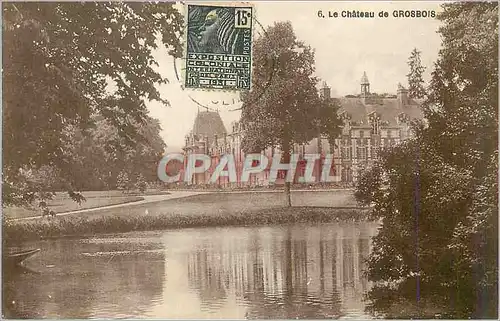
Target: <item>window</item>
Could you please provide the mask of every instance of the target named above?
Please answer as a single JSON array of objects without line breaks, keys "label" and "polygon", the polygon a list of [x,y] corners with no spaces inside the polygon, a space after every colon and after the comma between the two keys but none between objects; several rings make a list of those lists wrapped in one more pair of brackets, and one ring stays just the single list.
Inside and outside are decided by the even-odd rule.
[{"label": "window", "polygon": [[341,172],[341,180],[344,182],[351,182],[352,180],[352,170],[349,168],[343,168]]},{"label": "window", "polygon": [[379,133],[380,117],[374,113],[370,115],[369,118],[372,128],[372,133],[376,135],[380,134]]},{"label": "window", "polygon": [[343,147],[341,150],[341,158],[344,159],[351,159],[352,157],[352,149],[349,147]]},{"label": "window", "polygon": [[390,138],[392,133],[390,129],[388,130],[387,131],[387,137]]},{"label": "window", "polygon": [[352,180],[352,170],[349,168],[343,168],[341,171],[341,181],[346,182],[351,182]]},{"label": "window", "polygon": [[341,158],[343,159],[347,159],[348,157],[347,152],[347,148],[343,147],[342,149],[341,147]]},{"label": "window", "polygon": [[365,147],[358,147],[357,150],[357,158],[363,160],[364,160],[368,159],[368,152],[367,154],[368,149]]},{"label": "window", "polygon": [[360,132],[360,137],[363,138],[364,136],[364,132],[362,129]]}]

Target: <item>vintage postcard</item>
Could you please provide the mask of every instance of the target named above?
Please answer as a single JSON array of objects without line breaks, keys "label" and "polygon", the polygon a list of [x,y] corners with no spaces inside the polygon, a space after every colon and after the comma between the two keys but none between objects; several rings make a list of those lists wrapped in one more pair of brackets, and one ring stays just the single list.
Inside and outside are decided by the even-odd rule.
[{"label": "vintage postcard", "polygon": [[110,2],[3,2],[2,7],[2,319],[498,319],[498,2],[400,1]]}]

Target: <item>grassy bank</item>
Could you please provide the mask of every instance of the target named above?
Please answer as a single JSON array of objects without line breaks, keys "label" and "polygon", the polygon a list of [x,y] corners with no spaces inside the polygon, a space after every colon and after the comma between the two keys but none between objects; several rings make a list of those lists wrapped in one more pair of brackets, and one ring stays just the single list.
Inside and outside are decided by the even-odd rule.
[{"label": "grassy bank", "polygon": [[[72,211],[95,208],[113,205],[122,204],[139,201],[145,199],[141,196],[148,195],[165,195],[169,194],[168,192],[156,190],[148,190],[141,193],[134,191],[124,193],[124,192],[116,190],[112,190],[110,191],[89,191],[81,192],[86,199],[80,204],[77,203],[70,198],[67,193],[61,192],[57,192],[53,199],[47,202],[48,208],[56,213],[62,213]],[[31,208],[13,207],[7,207],[3,208],[3,213],[4,217],[13,219],[18,218],[32,217],[41,215],[41,210],[35,206]]]},{"label": "grassy bank", "polygon": [[[75,217],[84,216],[88,217],[115,216],[122,216],[141,217],[146,215],[145,212],[152,216],[163,216],[180,215],[185,216],[222,215],[227,216],[236,213],[249,213],[266,209],[282,207],[285,202],[285,197],[283,192],[277,192],[267,193],[256,192],[252,193],[214,193],[188,196],[186,197],[163,201],[145,204],[133,204],[117,209],[105,209],[93,212],[82,214],[69,215],[68,217]],[[309,192],[300,192],[292,191],[292,205],[299,207],[358,207],[351,191]]]},{"label": "grassy bank", "polygon": [[325,223],[343,221],[357,221],[366,219],[366,210],[353,208],[300,207],[293,207],[289,208],[271,208],[250,212],[241,212],[232,214],[216,215],[164,215],[126,216],[115,216],[65,217],[48,220],[44,219],[20,222],[9,221],[4,222],[3,233],[4,244],[14,244],[24,241],[38,240],[70,236],[88,236],[97,234],[170,229],[196,227],[234,226],[251,225],[271,225],[295,223]]},{"label": "grassy bank", "polygon": [[[131,196],[129,195],[125,196],[107,196],[88,198],[80,204],[70,199],[55,199],[48,202],[48,207],[56,213],[61,213],[85,209],[97,208],[105,206],[129,203],[143,200],[145,198],[138,196]],[[3,209],[3,216],[10,219],[41,216],[41,210],[37,208],[7,207]]]}]

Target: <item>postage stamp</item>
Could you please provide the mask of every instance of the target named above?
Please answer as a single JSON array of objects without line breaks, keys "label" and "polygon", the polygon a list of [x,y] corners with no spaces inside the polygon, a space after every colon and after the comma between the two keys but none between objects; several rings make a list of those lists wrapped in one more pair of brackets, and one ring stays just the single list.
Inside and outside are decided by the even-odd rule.
[{"label": "postage stamp", "polygon": [[186,88],[233,90],[250,90],[251,84],[252,53],[253,13],[253,7],[245,3],[240,6],[228,5],[199,5],[187,4],[187,41],[185,59],[184,79]]}]

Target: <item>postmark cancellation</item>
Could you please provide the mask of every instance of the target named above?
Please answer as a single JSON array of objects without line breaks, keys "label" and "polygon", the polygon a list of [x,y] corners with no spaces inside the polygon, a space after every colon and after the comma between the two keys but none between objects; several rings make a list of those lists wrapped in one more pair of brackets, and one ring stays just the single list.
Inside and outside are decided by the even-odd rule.
[{"label": "postmark cancellation", "polygon": [[227,90],[234,91],[249,90],[251,86],[252,52],[253,20],[254,11],[251,4],[221,4],[216,5],[196,4],[186,4],[186,43],[184,77],[185,88]]}]

